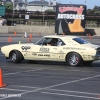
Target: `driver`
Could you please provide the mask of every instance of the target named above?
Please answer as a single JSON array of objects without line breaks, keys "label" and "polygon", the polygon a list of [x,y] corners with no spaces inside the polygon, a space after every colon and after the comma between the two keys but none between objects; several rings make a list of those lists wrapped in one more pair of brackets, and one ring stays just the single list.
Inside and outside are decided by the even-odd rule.
[{"label": "driver", "polygon": [[51,40],[49,44],[46,45],[48,46],[57,46],[58,39],[55,38]]}]

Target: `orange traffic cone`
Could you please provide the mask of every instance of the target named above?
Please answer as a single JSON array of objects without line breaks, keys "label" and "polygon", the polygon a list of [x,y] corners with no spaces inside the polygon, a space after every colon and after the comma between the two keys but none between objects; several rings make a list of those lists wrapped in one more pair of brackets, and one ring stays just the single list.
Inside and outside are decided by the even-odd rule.
[{"label": "orange traffic cone", "polygon": [[31,42],[31,38],[29,36],[28,41],[29,42]]},{"label": "orange traffic cone", "polygon": [[41,36],[41,33],[40,33],[37,35]]},{"label": "orange traffic cone", "polygon": [[8,42],[12,42],[12,37],[8,37]]},{"label": "orange traffic cone", "polygon": [[14,36],[16,36],[16,31],[14,31]]},{"label": "orange traffic cone", "polygon": [[0,88],[7,86],[4,84],[3,83],[2,72],[1,68],[0,71]]},{"label": "orange traffic cone", "polygon": [[100,95],[97,97],[100,98]]},{"label": "orange traffic cone", "polygon": [[65,33],[62,34],[65,35]]},{"label": "orange traffic cone", "polygon": [[92,37],[89,33],[89,37],[91,41],[92,39]]},{"label": "orange traffic cone", "polygon": [[33,37],[31,33],[30,36],[31,39]]}]

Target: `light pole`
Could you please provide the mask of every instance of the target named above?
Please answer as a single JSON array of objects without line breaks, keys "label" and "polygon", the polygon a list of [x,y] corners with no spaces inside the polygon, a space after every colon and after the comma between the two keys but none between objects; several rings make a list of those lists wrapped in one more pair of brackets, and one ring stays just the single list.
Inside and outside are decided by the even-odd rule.
[{"label": "light pole", "polygon": [[12,1],[13,7],[12,18],[12,27],[14,24],[13,20],[14,18],[14,0]]},{"label": "light pole", "polygon": [[42,4],[42,10],[41,10],[43,13],[42,12],[43,16],[43,25],[44,23],[44,9],[43,8],[44,6]]}]

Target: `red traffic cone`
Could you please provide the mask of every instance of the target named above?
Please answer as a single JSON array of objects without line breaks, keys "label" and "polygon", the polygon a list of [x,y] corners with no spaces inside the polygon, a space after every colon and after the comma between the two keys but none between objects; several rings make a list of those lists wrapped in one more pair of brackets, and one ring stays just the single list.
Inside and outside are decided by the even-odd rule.
[{"label": "red traffic cone", "polygon": [[62,34],[65,35],[65,33]]},{"label": "red traffic cone", "polygon": [[14,31],[14,36],[16,36],[16,31]]},{"label": "red traffic cone", "polygon": [[1,68],[0,71],[0,88],[7,86],[4,84],[3,83],[2,72]]},{"label": "red traffic cone", "polygon": [[31,33],[30,36],[31,39],[33,37]]},{"label": "red traffic cone", "polygon": [[41,33],[40,33],[37,35],[41,36]]},{"label": "red traffic cone", "polygon": [[28,41],[29,42],[31,42],[31,38],[29,36]]},{"label": "red traffic cone", "polygon": [[8,42],[12,42],[12,37],[8,37]]},{"label": "red traffic cone", "polygon": [[92,40],[92,37],[90,33],[89,36],[90,40]]}]

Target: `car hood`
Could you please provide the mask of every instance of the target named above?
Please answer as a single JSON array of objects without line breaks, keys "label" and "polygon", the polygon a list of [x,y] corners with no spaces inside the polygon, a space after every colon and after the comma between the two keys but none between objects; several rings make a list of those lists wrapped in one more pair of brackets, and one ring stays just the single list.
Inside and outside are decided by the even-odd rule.
[{"label": "car hood", "polygon": [[94,48],[95,49],[100,48],[100,45],[97,45],[89,43],[87,44],[82,44],[82,47],[90,48]]}]

